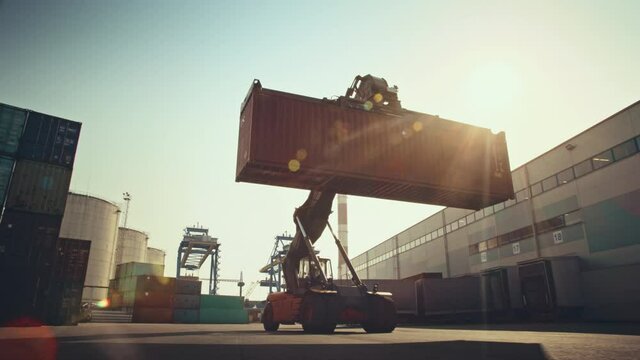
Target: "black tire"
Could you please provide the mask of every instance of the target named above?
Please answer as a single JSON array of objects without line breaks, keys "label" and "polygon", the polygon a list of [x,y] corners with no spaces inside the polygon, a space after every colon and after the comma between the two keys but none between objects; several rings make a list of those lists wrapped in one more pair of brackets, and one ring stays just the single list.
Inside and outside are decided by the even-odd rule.
[{"label": "black tire", "polygon": [[329,301],[331,301],[333,297],[327,295],[313,294],[314,293],[305,295],[305,297],[301,306],[301,317],[300,321],[305,332],[315,334],[330,334],[334,332],[337,324],[336,318],[337,316],[330,311]]},{"label": "black tire", "polygon": [[274,322],[273,319],[273,310],[272,305],[269,301],[265,306],[265,307],[262,314],[262,321],[265,331],[270,332],[276,332],[278,329],[280,324],[278,322]]},{"label": "black tire", "polygon": [[390,299],[380,296],[373,295],[369,297],[368,302],[367,317],[368,319],[362,325],[363,329],[368,333],[392,333],[397,324],[397,316],[394,302]]}]

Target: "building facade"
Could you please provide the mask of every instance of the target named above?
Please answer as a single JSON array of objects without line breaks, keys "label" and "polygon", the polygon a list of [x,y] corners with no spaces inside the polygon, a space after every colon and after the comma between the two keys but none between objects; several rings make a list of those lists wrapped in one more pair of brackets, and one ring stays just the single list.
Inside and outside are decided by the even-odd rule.
[{"label": "building facade", "polygon": [[525,261],[563,256],[577,256],[580,262],[581,280],[580,287],[584,301],[584,317],[592,319],[619,320],[640,319],[640,283],[636,278],[640,271],[640,101],[628,107],[512,171],[515,198],[477,211],[453,208],[446,208],[352,259],[354,266],[362,278],[373,279],[400,279],[425,272],[441,272],[445,278],[479,273],[491,269],[516,265]]}]

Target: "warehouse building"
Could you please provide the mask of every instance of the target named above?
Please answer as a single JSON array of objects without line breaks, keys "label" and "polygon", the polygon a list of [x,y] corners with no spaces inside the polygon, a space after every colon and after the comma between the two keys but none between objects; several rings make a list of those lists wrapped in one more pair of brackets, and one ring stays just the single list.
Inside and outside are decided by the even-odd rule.
[{"label": "warehouse building", "polygon": [[422,273],[439,272],[444,277],[458,277],[503,267],[516,267],[535,260],[573,257],[579,265],[579,276],[575,284],[558,286],[575,286],[575,292],[581,295],[582,316],[587,319],[612,320],[640,320],[640,282],[636,279],[640,271],[640,100],[511,172],[516,198],[476,211],[454,208],[446,208],[416,224],[352,259],[354,266],[362,278],[370,279],[402,279]]}]

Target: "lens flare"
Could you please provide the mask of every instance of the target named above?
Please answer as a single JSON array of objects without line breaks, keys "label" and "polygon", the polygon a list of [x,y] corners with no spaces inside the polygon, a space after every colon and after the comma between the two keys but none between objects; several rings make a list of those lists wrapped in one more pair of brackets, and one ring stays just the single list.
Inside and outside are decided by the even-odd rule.
[{"label": "lens flare", "polygon": [[110,304],[108,299],[104,299],[102,300],[97,302],[96,305],[99,308],[105,308],[109,307],[109,303]]},{"label": "lens flare", "polygon": [[363,105],[364,110],[369,111],[373,108],[373,105],[371,101],[366,101]]},{"label": "lens flare", "polygon": [[296,153],[296,158],[297,160],[302,161],[306,159],[308,155],[306,149],[301,148],[303,149],[298,149]]},{"label": "lens flare", "polygon": [[415,132],[419,132],[422,131],[423,127],[423,126],[422,122],[418,121],[415,121],[412,126],[412,127]]},{"label": "lens flare", "polygon": [[379,93],[376,93],[373,97],[373,99],[376,103],[380,103],[383,99],[383,95]]},{"label": "lens flare", "polygon": [[299,171],[301,165],[299,161],[295,159],[289,160],[288,167],[291,172],[295,172]]}]

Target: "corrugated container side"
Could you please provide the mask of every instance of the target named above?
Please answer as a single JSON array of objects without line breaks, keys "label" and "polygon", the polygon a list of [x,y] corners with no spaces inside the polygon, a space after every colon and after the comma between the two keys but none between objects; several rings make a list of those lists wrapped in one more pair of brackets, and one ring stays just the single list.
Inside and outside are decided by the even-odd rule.
[{"label": "corrugated container side", "polygon": [[176,287],[175,294],[183,294],[198,295],[201,293],[202,283],[203,282],[199,281],[188,279],[176,278]]},{"label": "corrugated container side", "polygon": [[265,89],[255,84],[241,113],[236,180],[272,185],[307,189],[328,190],[346,194],[457,207],[478,209],[507,199],[514,196],[504,132],[494,136],[490,130],[406,110],[399,116],[350,108],[331,101],[316,99]]},{"label": "corrugated container side", "polygon": [[58,253],[54,270],[54,276],[56,281],[82,287],[84,283],[88,264],[91,245],[91,241],[74,239],[60,238],[58,241]]},{"label": "corrugated container side", "polygon": [[200,314],[198,309],[174,309],[173,318],[174,323],[188,323],[190,324],[199,323]]},{"label": "corrugated container side", "polygon": [[196,295],[174,294],[174,300],[173,307],[176,309],[200,309],[200,295]]},{"label": "corrugated container side", "polygon": [[63,215],[66,203],[72,172],[70,169],[44,163],[25,160],[18,160],[15,165],[15,168],[7,196],[6,204],[6,208],[10,209],[43,214],[56,215]]},{"label": "corrugated container side", "polygon": [[20,142],[18,153],[19,158],[26,159],[63,166],[70,168],[73,167],[76,152],[80,133],[81,125],[80,123],[36,112],[30,112],[28,118],[23,135]]},{"label": "corrugated container side", "polygon": [[211,295],[200,295],[200,308],[203,309],[207,308],[226,309],[232,310],[237,309],[243,309],[244,307],[243,297],[237,296]]},{"label": "corrugated container side", "polygon": [[8,105],[0,103],[0,154],[12,156],[15,156],[18,150],[21,137],[26,123],[27,115],[27,110],[21,109]]},{"label": "corrugated container side", "polygon": [[132,322],[137,323],[173,323],[173,309],[169,308],[153,308],[135,307],[133,311],[132,318]]},{"label": "corrugated container side", "polygon": [[61,222],[61,217],[25,213],[5,210],[0,227],[0,279],[0,283],[4,289],[10,289],[11,296],[0,296],[0,323],[22,317],[34,318],[44,322],[46,313],[47,295],[52,279],[57,250],[56,246]]},{"label": "corrugated container side", "polygon": [[[378,290],[382,292],[390,292],[398,313],[409,314],[417,314],[416,293],[415,280],[400,280],[378,279],[366,279],[361,281],[366,285],[369,290],[372,290],[377,283],[378,287]],[[352,280],[334,280],[334,284],[341,286],[352,286]]]},{"label": "corrugated container side", "polygon": [[166,292],[172,294],[175,292],[175,278],[164,277],[160,276],[150,276],[144,275],[137,277],[136,291]]},{"label": "corrugated container side", "polygon": [[142,291],[137,291],[135,294],[135,300],[134,307],[153,308],[173,308],[174,304],[174,295],[171,293],[162,292]]},{"label": "corrugated container side", "polygon": [[15,160],[11,158],[0,156],[0,203],[3,207],[5,203],[5,198],[10,182],[13,171]]},{"label": "corrugated container side", "polygon": [[248,315],[245,309],[235,309],[237,310],[230,309],[208,308],[201,308],[199,312],[200,319],[200,323],[221,324],[244,324],[249,322]]}]

